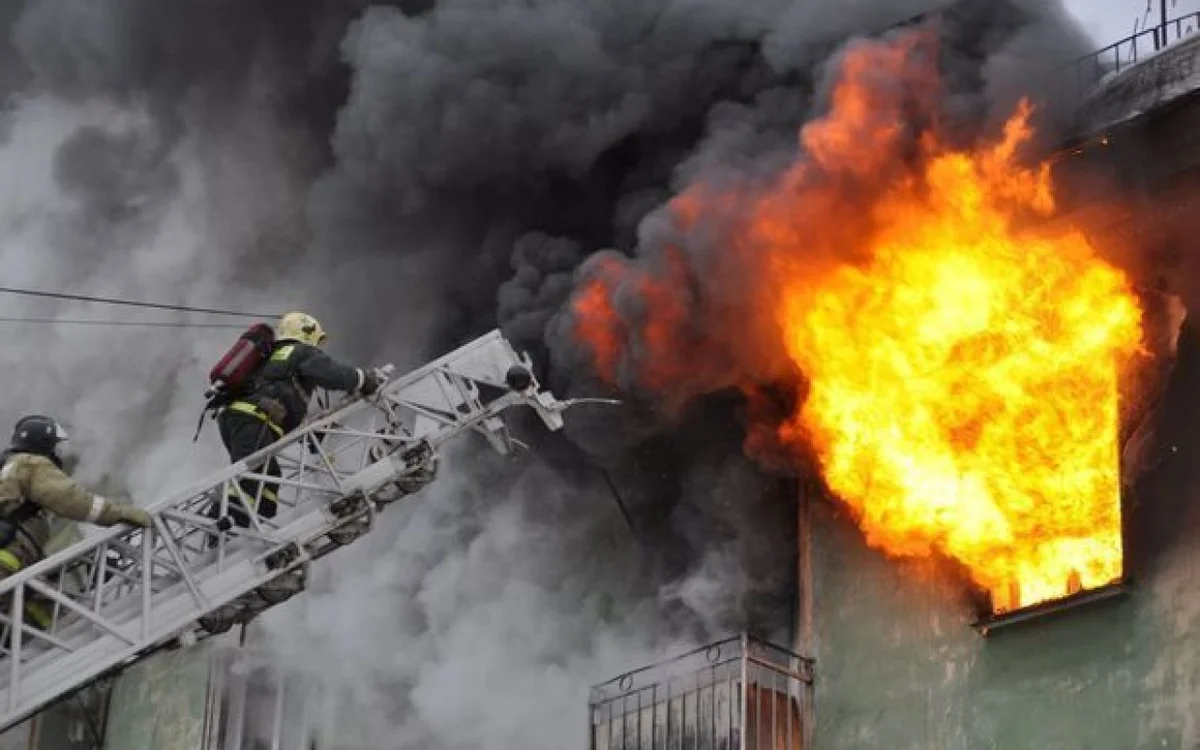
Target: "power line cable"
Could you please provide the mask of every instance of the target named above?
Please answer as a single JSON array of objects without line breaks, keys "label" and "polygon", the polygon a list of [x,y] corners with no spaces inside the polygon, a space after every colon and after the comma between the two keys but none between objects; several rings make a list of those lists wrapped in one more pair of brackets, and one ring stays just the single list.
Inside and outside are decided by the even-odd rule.
[{"label": "power line cable", "polygon": [[250,313],[225,309],[196,307],[96,296],[10,287],[0,287],[0,293],[43,298],[89,302],[103,304],[196,313],[212,314],[261,319],[279,317],[274,314]]},{"label": "power line cable", "polygon": [[166,328],[197,328],[220,329],[242,329],[245,325],[233,323],[199,323],[175,321],[127,321],[88,319],[67,319],[45,318],[10,317],[0,316],[0,324],[9,323],[52,324],[90,326],[145,327]]}]

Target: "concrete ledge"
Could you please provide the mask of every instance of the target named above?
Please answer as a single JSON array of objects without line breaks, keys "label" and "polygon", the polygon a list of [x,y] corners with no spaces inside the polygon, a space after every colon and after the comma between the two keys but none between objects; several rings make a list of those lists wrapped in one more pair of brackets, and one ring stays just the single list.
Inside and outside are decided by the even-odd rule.
[{"label": "concrete ledge", "polygon": [[1069,596],[1017,609],[1000,614],[982,617],[970,625],[986,639],[996,631],[1009,629],[1015,626],[1060,616],[1068,612],[1095,605],[1107,601],[1128,596],[1130,590],[1129,581],[1120,581],[1098,588],[1078,592]]}]

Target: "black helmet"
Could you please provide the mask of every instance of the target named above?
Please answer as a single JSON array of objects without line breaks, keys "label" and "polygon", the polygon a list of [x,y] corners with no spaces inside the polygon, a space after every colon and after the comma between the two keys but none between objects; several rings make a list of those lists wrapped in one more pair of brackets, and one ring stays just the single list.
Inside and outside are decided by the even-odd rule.
[{"label": "black helmet", "polygon": [[21,418],[15,425],[11,441],[11,448],[15,451],[32,453],[56,458],[58,443],[67,440],[67,435],[57,421],[50,417],[39,415],[29,415]]}]

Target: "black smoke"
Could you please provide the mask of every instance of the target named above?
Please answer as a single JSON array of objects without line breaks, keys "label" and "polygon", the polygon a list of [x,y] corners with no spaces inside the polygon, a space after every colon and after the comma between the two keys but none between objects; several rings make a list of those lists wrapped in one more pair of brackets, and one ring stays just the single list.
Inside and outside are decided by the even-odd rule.
[{"label": "black smoke", "polygon": [[[846,40],[909,20],[936,29],[947,87],[943,108],[965,134],[997,121],[1041,71],[1080,52],[1081,36],[1053,2],[966,0],[939,14],[929,1],[538,0],[534,2],[310,0],[13,0],[0,9],[0,89],[11,114],[31,95],[144,109],[147,119],[116,134],[83,127],[59,147],[54,177],[75,208],[59,226],[77,281],[122,258],[122,250],[163,222],[177,202],[199,200],[216,233],[196,273],[268,308],[307,306],[323,312],[344,356],[419,361],[497,326],[538,360],[539,377],[563,396],[596,387],[587,357],[572,356],[559,316],[587,259],[602,251],[631,257],[655,242],[654,217],[666,200],[694,179],[773,172],[794,157],[798,125],[822,111],[831,68]],[[403,666],[401,705],[421,712],[423,667],[455,663],[434,646],[469,620],[506,611],[509,625],[545,625],[528,657],[566,663],[599,648],[567,604],[582,591],[611,592],[604,626],[616,630],[650,622],[669,631],[641,638],[705,637],[746,626],[783,638],[790,627],[795,547],[791,488],[743,455],[747,405],[738,393],[718,393],[683,405],[668,418],[636,403],[614,410],[585,406],[562,436],[527,430],[538,457],[514,466],[482,459],[446,501],[458,511],[433,519],[439,545],[424,546],[378,587],[405,594],[394,604],[397,627],[358,635],[375,649],[422,643]],[[452,621],[439,621],[434,599],[447,593],[448,567],[474,574],[472,550],[496,544],[500,533],[530,538],[484,555],[490,565],[528,574],[536,612],[517,612],[479,592],[480,607],[451,606]],[[177,168],[182,153],[199,166],[201,186],[189,188]],[[419,532],[403,524],[392,530],[401,543]],[[565,625],[538,623],[537,612],[551,612]],[[620,561],[596,564],[597,546]]]}]

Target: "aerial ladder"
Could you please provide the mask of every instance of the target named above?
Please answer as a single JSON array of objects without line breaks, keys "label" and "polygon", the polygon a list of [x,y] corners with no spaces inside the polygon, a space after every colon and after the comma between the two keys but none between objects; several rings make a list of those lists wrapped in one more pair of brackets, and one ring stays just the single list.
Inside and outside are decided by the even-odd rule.
[{"label": "aerial ladder", "polygon": [[[150,529],[108,528],[0,582],[0,732],[97,680],[115,673],[162,648],[188,645],[246,622],[303,590],[309,563],[369,532],[377,512],[420,489],[435,477],[439,448],[462,434],[481,434],[502,455],[522,446],[511,434],[501,414],[515,406],[531,407],[550,431],[563,426],[562,412],[579,400],[561,401],[539,387],[527,355],[519,354],[496,330],[385,385],[371,397],[354,399],[326,410],[272,446],[147,509],[153,521]],[[278,485],[278,513],[269,520],[250,514],[247,527],[231,523],[229,508],[248,499],[237,488],[242,480],[268,480]],[[262,467],[270,458],[279,463],[281,477],[269,477],[249,466]],[[41,619],[32,616],[33,604],[41,608]]]}]

